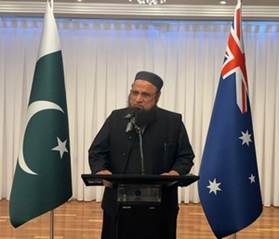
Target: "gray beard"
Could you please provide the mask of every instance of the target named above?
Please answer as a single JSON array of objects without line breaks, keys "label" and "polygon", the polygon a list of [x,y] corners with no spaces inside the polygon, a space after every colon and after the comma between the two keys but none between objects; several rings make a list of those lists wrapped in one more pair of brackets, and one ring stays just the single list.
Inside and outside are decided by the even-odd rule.
[{"label": "gray beard", "polygon": [[134,114],[135,116],[135,123],[140,127],[145,127],[149,124],[154,120],[155,120],[156,116],[156,106],[154,106],[154,107],[148,110],[140,109],[133,107],[129,107],[133,115]]}]

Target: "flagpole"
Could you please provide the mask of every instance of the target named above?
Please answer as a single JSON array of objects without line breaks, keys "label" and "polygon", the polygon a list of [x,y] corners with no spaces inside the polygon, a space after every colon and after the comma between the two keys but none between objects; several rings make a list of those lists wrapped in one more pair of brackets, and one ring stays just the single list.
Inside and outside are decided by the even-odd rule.
[{"label": "flagpole", "polygon": [[[51,210],[50,213],[50,239],[54,239],[54,210]],[[53,0],[48,0],[50,4],[50,6],[53,12],[54,4]]]},{"label": "flagpole", "polygon": [[[54,239],[54,210],[51,210],[50,213],[50,233],[49,231],[50,235],[50,239]],[[54,5],[53,0],[48,0],[50,4],[51,9],[53,10]]]},{"label": "flagpole", "polygon": [[54,210],[51,210],[50,213],[50,239],[54,239]]}]

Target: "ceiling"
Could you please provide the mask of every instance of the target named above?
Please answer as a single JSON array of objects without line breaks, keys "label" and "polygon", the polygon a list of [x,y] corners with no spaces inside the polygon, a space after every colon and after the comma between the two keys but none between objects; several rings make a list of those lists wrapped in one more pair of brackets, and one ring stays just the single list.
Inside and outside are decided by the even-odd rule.
[{"label": "ceiling", "polygon": [[[218,0],[167,0],[167,4],[190,5],[218,5],[220,1]],[[244,5],[265,6],[279,6],[279,0],[243,0],[242,3]],[[129,0],[82,0],[82,3],[98,3],[107,4],[111,3],[118,4],[125,4],[129,3],[129,4],[137,4],[136,0],[132,0],[132,2],[130,3]],[[76,0],[54,0],[54,2],[67,2],[75,3],[78,1]],[[227,5],[235,5],[237,1],[235,0],[227,0]],[[3,0],[1,1],[12,2],[24,2],[21,0]],[[47,0],[28,0],[28,2],[44,2]]]},{"label": "ceiling", "polygon": [[[237,0],[227,0],[227,5],[221,5],[218,0],[167,0],[167,4],[153,6],[145,5],[140,5],[136,3],[136,0],[128,1],[130,0],[82,0],[82,2],[78,2],[77,0],[54,0],[54,12],[57,16],[68,17],[91,18],[112,18],[135,19],[187,19],[194,20],[198,19],[205,20],[215,20],[232,19],[234,7],[236,4]],[[242,0],[242,15],[244,20],[279,20],[279,0]],[[45,10],[45,4],[46,0],[30,0],[26,1],[22,0],[0,0],[0,15],[25,16],[42,16]]]}]

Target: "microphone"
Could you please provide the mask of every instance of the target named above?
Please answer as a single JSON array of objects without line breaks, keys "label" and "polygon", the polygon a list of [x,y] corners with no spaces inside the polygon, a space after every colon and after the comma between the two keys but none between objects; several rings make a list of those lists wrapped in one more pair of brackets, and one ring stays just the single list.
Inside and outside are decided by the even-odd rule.
[{"label": "microphone", "polygon": [[134,129],[135,117],[131,117],[128,122],[126,127],[125,132],[128,133],[132,131]]},{"label": "microphone", "polygon": [[125,131],[127,133],[131,132],[134,128],[136,124],[136,113],[140,110],[136,108],[134,108],[130,110],[132,111],[128,113],[123,117],[126,119],[128,119],[128,121]]}]

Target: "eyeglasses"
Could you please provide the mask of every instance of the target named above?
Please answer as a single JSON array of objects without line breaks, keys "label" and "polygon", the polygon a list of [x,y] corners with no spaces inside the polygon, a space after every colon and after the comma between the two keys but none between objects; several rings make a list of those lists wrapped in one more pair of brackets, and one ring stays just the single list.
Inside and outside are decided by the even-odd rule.
[{"label": "eyeglasses", "polygon": [[150,99],[158,93],[155,93],[151,94],[153,93],[144,92],[140,92],[136,90],[131,90],[130,93],[132,97],[138,97],[140,95],[143,99],[147,100]]}]

